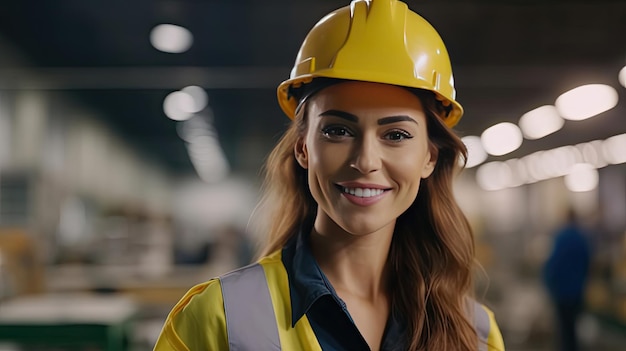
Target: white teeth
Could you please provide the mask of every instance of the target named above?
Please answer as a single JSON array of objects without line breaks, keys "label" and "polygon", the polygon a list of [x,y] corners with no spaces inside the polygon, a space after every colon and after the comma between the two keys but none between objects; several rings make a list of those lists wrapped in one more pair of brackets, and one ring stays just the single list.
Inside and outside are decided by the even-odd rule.
[{"label": "white teeth", "polygon": [[343,192],[346,193],[359,197],[365,197],[363,198],[376,196],[381,194],[385,191],[382,189],[358,188],[350,188],[342,187]]}]

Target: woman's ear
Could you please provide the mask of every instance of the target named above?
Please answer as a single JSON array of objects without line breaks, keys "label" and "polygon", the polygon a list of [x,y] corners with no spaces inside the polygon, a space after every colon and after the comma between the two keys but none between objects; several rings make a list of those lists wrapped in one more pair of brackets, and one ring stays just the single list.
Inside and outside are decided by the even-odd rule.
[{"label": "woman's ear", "polygon": [[294,154],[297,161],[303,169],[308,169],[308,152],[306,144],[303,137],[299,137],[296,142],[294,146]]},{"label": "woman's ear", "polygon": [[422,179],[428,178],[432,173],[433,172],[437,162],[438,156],[438,151],[437,147],[433,144],[429,142],[429,149],[428,156],[429,156],[428,160],[424,165],[421,176]]}]

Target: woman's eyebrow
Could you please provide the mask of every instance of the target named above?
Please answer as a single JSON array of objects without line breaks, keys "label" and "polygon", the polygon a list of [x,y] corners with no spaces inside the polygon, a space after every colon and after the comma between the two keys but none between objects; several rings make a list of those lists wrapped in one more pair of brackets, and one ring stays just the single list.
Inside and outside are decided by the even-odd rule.
[{"label": "woman's eyebrow", "polygon": [[348,120],[349,121],[354,122],[358,122],[359,118],[357,116],[347,112],[339,110],[332,110],[332,109],[321,113],[318,115],[319,117],[326,116],[333,116]]},{"label": "woman's eyebrow", "polygon": [[378,125],[382,125],[394,123],[396,122],[407,121],[419,124],[416,120],[411,117],[407,115],[398,115],[396,116],[391,116],[382,118],[377,121]]}]

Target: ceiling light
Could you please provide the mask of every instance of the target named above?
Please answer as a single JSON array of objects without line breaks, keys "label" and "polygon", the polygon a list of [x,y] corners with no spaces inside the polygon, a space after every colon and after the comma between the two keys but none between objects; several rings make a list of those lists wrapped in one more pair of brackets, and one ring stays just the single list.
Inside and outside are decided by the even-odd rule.
[{"label": "ceiling light", "polygon": [[562,117],[569,120],[583,120],[594,116],[610,109],[616,106],[618,101],[618,95],[616,90],[610,86],[602,84],[590,84],[578,87],[562,94],[556,100],[555,105]]},{"label": "ceiling light", "polygon": [[605,140],[602,144],[602,153],[604,157],[609,163],[614,164],[626,163],[626,152],[623,151],[626,150],[626,134],[621,134],[609,138]]},{"label": "ceiling light", "polygon": [[160,24],[153,28],[150,34],[150,40],[152,45],[158,50],[169,53],[181,53],[187,51],[191,46],[193,42],[193,36],[190,31],[183,27],[171,24]]},{"label": "ceiling light", "polygon": [[495,161],[484,164],[479,167],[476,172],[476,180],[478,184],[483,190],[492,191],[504,189],[510,186],[512,182],[512,171],[509,165],[503,162]]},{"label": "ceiling light", "polygon": [[204,89],[198,86],[189,86],[181,89],[181,91],[190,95],[193,99],[193,103],[188,106],[185,106],[187,112],[196,113],[204,109],[207,105],[208,101],[208,97]]},{"label": "ceiling light", "polygon": [[573,192],[583,192],[590,191],[596,188],[598,184],[599,178],[598,171],[591,165],[586,163],[578,163],[573,166],[568,174],[564,178],[565,184],[568,189]]},{"label": "ceiling light", "polygon": [[[567,176],[568,188],[572,191],[586,191],[594,189],[597,185],[593,180],[597,175],[597,170],[611,164],[626,163],[626,140],[626,133],[603,140],[596,140],[575,145],[568,145],[553,149],[538,151],[518,159],[510,159],[503,162],[492,162],[482,165],[476,172],[477,183],[485,190],[498,190],[558,177]],[[594,171],[588,171],[589,167]]]},{"label": "ceiling light", "polygon": [[541,155],[544,151],[539,151],[521,158],[520,160],[524,165],[527,172],[528,182],[531,183],[542,180],[547,179],[547,175],[545,174],[545,170],[541,168]]},{"label": "ceiling light", "polygon": [[623,87],[626,87],[626,67],[625,65],[620,71],[618,75],[618,79],[620,83]]},{"label": "ceiling light", "polygon": [[200,136],[193,137],[187,145],[188,152],[192,163],[198,174],[201,179],[207,182],[215,182],[224,178],[229,172],[230,168],[219,142],[215,136],[203,135],[198,135]]},{"label": "ceiling light", "polygon": [[592,141],[575,145],[580,151],[582,155],[582,159],[584,163],[592,164],[595,168],[601,168],[606,166],[607,162],[604,157],[602,148],[603,142],[599,140]]},{"label": "ceiling light", "polygon": [[187,93],[180,91],[175,91],[166,96],[164,100],[163,106],[164,112],[166,116],[173,120],[180,121],[186,120],[192,117],[192,113],[188,112],[189,110],[194,108],[195,104],[193,97]]},{"label": "ceiling light", "polygon": [[486,160],[488,156],[483,147],[481,141],[480,137],[476,136],[467,136],[462,138],[462,142],[466,145],[468,152],[468,158],[465,167],[470,168],[474,167],[480,164]]},{"label": "ceiling light", "polygon": [[518,159],[511,159],[504,162],[508,167],[511,171],[511,175],[508,186],[511,187],[515,187],[523,185],[530,182],[531,180],[526,167],[525,163]]},{"label": "ceiling light", "polygon": [[212,125],[205,120],[203,116],[199,115],[194,115],[193,117],[181,123],[176,126],[178,135],[186,142],[191,142],[194,137],[207,135],[208,136],[216,136],[216,132]]},{"label": "ceiling light", "polygon": [[520,129],[514,124],[506,122],[503,122],[495,125],[485,130],[481,136],[481,141],[486,152],[492,155],[497,156],[503,155],[511,152],[517,149],[521,146],[523,139]]},{"label": "ceiling light", "polygon": [[546,178],[551,178],[563,176],[567,174],[573,165],[579,162],[582,162],[582,158],[579,154],[578,150],[574,147],[560,147],[555,149],[547,150],[541,153],[539,157],[539,166],[543,171]]},{"label": "ceiling light", "polygon": [[521,117],[519,121],[519,125],[524,135],[528,139],[539,139],[555,132],[561,129],[564,123],[563,119],[559,114],[557,109],[551,105],[544,105],[528,112]]}]

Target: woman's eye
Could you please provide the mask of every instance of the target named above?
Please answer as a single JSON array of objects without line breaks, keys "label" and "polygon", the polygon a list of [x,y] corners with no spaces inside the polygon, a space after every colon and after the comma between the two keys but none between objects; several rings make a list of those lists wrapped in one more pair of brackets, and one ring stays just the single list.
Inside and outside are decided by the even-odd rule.
[{"label": "woman's eye", "polygon": [[333,138],[334,137],[352,136],[351,132],[346,128],[338,126],[332,126],[330,127],[326,127],[322,129],[322,132],[325,137]]},{"label": "woman's eye", "polygon": [[407,132],[398,130],[395,130],[385,134],[384,138],[391,141],[398,142],[406,139],[410,139],[414,137]]}]

